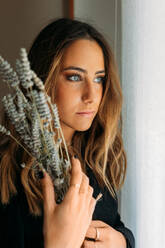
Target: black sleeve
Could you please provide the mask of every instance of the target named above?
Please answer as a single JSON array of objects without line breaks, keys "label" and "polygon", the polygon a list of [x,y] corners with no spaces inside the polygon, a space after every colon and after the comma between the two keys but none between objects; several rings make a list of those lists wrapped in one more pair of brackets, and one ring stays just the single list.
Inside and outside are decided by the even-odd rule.
[{"label": "black sleeve", "polygon": [[133,233],[126,227],[125,226],[123,222],[121,220],[119,213],[117,213],[116,222],[115,229],[123,234],[126,240],[127,246],[127,248],[135,248],[135,239]]},{"label": "black sleeve", "polygon": [[118,212],[118,200],[117,195],[114,189],[114,192],[116,196],[115,199],[112,196],[109,191],[107,187],[106,187],[102,190],[98,184],[98,183],[91,169],[87,166],[87,174],[90,180],[90,184],[94,189],[94,199],[100,192],[104,193],[102,198],[97,204],[95,208],[95,210],[93,214],[93,220],[100,220],[106,223],[111,226],[115,229],[123,234],[126,240],[127,244],[127,248],[135,248],[135,241],[133,233],[127,228],[121,220],[120,216]]},{"label": "black sleeve", "polygon": [[11,248],[24,248],[24,228],[22,220],[20,215],[19,206],[15,200],[18,198],[16,197],[13,199],[12,199],[10,204],[6,205],[2,205],[1,201],[0,204],[0,243],[4,245],[2,246],[5,248],[13,247]]},{"label": "black sleeve", "polygon": [[[127,248],[135,248],[135,239],[133,234],[130,229],[127,228],[121,220],[120,214],[117,211],[115,222],[115,229],[123,234],[126,240],[127,246]],[[118,198],[116,193],[116,198],[117,208],[118,210]]]},{"label": "black sleeve", "polygon": [[4,205],[0,203],[0,248],[2,243],[3,244],[3,248],[44,248],[43,236],[42,229],[42,218],[40,217],[33,216],[29,214],[27,202],[24,203],[24,200],[25,196],[21,194],[22,195],[17,195],[13,197],[8,205]]}]

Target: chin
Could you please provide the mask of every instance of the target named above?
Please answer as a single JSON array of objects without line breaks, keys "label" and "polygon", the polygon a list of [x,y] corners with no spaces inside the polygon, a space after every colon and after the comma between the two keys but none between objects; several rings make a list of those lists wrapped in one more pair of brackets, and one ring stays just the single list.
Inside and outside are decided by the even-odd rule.
[{"label": "chin", "polygon": [[87,131],[89,128],[90,130],[90,128],[92,125],[93,121],[90,122],[86,123],[88,122],[81,124],[83,123],[79,124],[77,122],[77,124],[75,128],[76,131]]},{"label": "chin", "polygon": [[82,127],[76,128],[76,131],[81,131],[79,132],[83,131],[87,131],[91,126],[91,125],[87,127]]}]

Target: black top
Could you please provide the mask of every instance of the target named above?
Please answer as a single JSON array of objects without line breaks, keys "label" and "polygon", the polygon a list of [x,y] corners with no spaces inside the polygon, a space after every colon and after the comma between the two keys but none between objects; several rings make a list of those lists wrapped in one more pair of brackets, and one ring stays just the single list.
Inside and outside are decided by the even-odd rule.
[{"label": "black top", "polygon": [[[7,248],[43,248],[44,246],[42,229],[43,223],[43,216],[36,217],[31,215],[29,212],[28,206],[25,194],[23,190],[19,190],[18,194],[12,198],[10,204],[4,206],[0,202],[0,247]],[[123,223],[120,219],[120,216],[117,210],[118,208],[118,202],[113,198],[105,186],[103,190],[98,184],[96,178],[93,173],[91,169],[87,166],[87,174],[90,180],[90,184],[94,189],[93,195],[95,198],[101,192],[103,195],[101,199],[97,202],[93,216],[92,220],[100,220],[106,223],[122,233],[125,237],[127,241],[127,248],[135,248],[135,242],[134,237],[132,233]]]}]

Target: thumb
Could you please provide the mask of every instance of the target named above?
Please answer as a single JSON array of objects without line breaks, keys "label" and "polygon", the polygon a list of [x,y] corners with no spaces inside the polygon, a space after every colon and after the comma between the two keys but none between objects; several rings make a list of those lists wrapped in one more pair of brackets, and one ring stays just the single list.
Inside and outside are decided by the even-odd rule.
[{"label": "thumb", "polygon": [[44,214],[51,214],[54,210],[57,204],[56,205],[55,198],[55,193],[53,184],[51,179],[48,173],[42,171],[43,175],[42,179],[40,179],[42,187],[44,201],[43,206],[44,204]]}]

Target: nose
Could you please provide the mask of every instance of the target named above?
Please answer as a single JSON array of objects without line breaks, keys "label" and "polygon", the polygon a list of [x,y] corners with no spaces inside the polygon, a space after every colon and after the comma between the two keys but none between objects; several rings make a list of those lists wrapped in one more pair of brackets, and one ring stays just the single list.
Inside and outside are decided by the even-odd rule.
[{"label": "nose", "polygon": [[88,83],[84,84],[82,95],[82,99],[84,103],[90,103],[94,102],[96,97],[98,97],[95,95],[97,95],[95,87],[94,89],[94,84],[90,83],[92,82],[86,82]]}]

